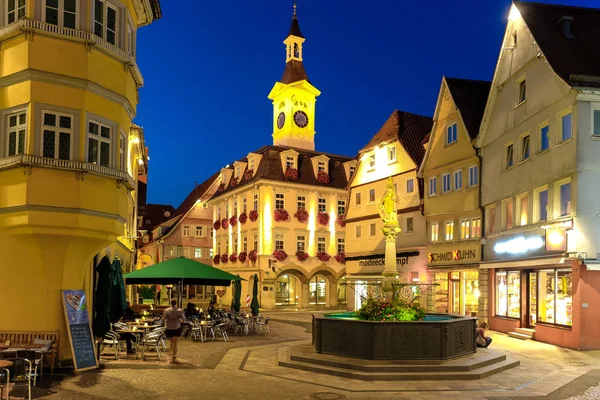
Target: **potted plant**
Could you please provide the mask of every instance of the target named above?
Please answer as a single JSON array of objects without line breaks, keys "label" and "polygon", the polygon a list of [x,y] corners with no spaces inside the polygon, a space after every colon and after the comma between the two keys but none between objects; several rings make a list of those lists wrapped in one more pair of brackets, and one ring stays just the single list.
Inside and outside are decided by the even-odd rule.
[{"label": "potted plant", "polygon": [[220,254],[219,256],[218,254],[213,257],[213,262],[215,265],[219,265],[220,261]]},{"label": "potted plant", "polygon": [[317,252],[316,256],[317,258],[318,259],[323,262],[327,262],[330,260],[331,256],[325,252]]},{"label": "potted plant", "polygon": [[346,260],[346,256],[344,252],[339,252],[335,257],[336,261],[341,264],[345,264]]},{"label": "potted plant", "polygon": [[227,218],[223,218],[221,221],[221,226],[225,229],[227,229],[229,225],[229,222]]},{"label": "potted plant", "polygon": [[321,184],[329,184],[330,182],[330,177],[328,173],[324,171],[319,171],[317,175],[317,181]]},{"label": "potted plant", "polygon": [[284,261],[287,257],[287,255],[285,251],[283,250],[275,250],[273,254],[273,255],[277,261],[281,262]]},{"label": "potted plant", "polygon": [[213,226],[214,230],[219,230],[221,226],[220,220],[219,222],[218,220],[214,222]]},{"label": "potted plant", "polygon": [[235,227],[238,221],[238,220],[237,216],[233,215],[229,220],[229,224],[233,227]]},{"label": "potted plant", "polygon": [[238,259],[238,257],[236,253],[231,253],[233,254],[229,255],[229,261],[232,263],[236,263]]},{"label": "potted plant", "polygon": [[302,223],[306,223],[308,221],[309,217],[309,213],[304,209],[299,209],[294,215],[294,216],[298,221]]},{"label": "potted plant", "polygon": [[252,169],[248,169],[244,174],[245,181],[246,180],[250,180],[253,176],[254,171]]},{"label": "potted plant", "polygon": [[222,193],[225,189],[225,185],[223,182],[219,184],[217,191],[218,193]]},{"label": "potted plant", "polygon": [[303,251],[297,251],[296,253],[296,257],[298,260],[298,261],[302,262],[306,261],[309,257],[308,253],[307,253]]},{"label": "potted plant", "polygon": [[246,223],[248,216],[246,212],[242,212],[239,217],[238,220],[242,225]]},{"label": "potted plant", "polygon": [[246,263],[245,262],[247,258],[247,253],[243,251],[244,252],[240,252],[238,256],[238,260],[242,263]]},{"label": "potted plant", "polygon": [[249,218],[251,222],[255,222],[258,218],[258,210],[251,210],[249,213]]},{"label": "potted plant", "polygon": [[255,250],[251,250],[248,255],[249,260],[251,261],[253,265],[256,263],[257,259],[257,251]]},{"label": "potted plant", "polygon": [[345,221],[344,216],[343,214],[338,214],[337,218],[336,219],[336,223],[341,227],[345,227],[346,225]]},{"label": "potted plant", "polygon": [[288,167],[287,167],[285,171],[285,175],[286,179],[290,180],[295,181],[298,179],[299,173],[298,175],[298,171],[296,168]]},{"label": "potted plant", "polygon": [[289,213],[284,209],[275,209],[274,212],[274,220],[278,222],[284,222],[289,220]]},{"label": "potted plant", "polygon": [[222,254],[221,257],[221,263],[226,264],[228,262],[229,258],[227,254]]},{"label": "potted plant", "polygon": [[325,212],[319,212],[317,216],[317,221],[320,225],[327,226],[329,223],[330,219],[329,215]]},{"label": "potted plant", "polygon": [[230,182],[231,187],[235,188],[236,187],[238,186],[239,182],[239,181],[238,177],[233,177]]}]

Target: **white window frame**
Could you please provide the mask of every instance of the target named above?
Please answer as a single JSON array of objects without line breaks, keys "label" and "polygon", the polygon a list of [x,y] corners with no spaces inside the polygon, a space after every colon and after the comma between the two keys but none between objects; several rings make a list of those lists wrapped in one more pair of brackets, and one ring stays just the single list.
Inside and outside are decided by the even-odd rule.
[{"label": "white window frame", "polygon": [[442,189],[442,193],[448,193],[452,190],[451,177],[450,173],[446,173],[442,174],[442,184],[443,182]]},{"label": "white window frame", "polygon": [[[496,221],[496,206],[497,205],[494,204],[486,206],[485,211],[485,218],[486,222],[485,226],[486,230],[486,234],[493,234],[497,232]],[[494,210],[493,217],[491,210]],[[493,224],[493,228],[492,230],[492,226]]]},{"label": "white window frame", "polygon": [[452,221],[446,221],[445,226],[445,240],[448,241],[453,241],[454,239],[454,220],[450,220]]},{"label": "white window frame", "polygon": [[[27,152],[28,133],[27,124],[27,109],[21,109],[10,113],[5,116],[6,136],[6,156],[9,156],[10,146],[10,135],[13,131],[16,137],[15,146],[15,155],[22,154],[18,152],[20,140],[19,139],[19,132],[24,130],[23,142],[23,153]],[[15,115],[17,124],[14,127],[10,127],[10,117]],[[25,122],[22,124],[19,123],[19,116],[25,113]]]},{"label": "white window frame", "polygon": [[[574,125],[573,117],[572,108],[567,108],[569,109],[564,110],[558,114],[558,142],[559,144],[567,142],[573,139],[574,133],[573,125]],[[570,137],[566,139],[563,139],[564,132],[563,131],[563,119],[568,115],[570,115],[571,122],[570,125]]]},{"label": "white window frame", "polygon": [[440,222],[436,221],[430,223],[429,236],[430,242],[438,242],[439,240],[439,223]]},{"label": "white window frame", "polygon": [[345,238],[338,238],[337,241],[337,253],[345,253]]},{"label": "white window frame", "polygon": [[[502,207],[502,230],[510,230],[514,228],[515,226],[515,213],[514,200],[511,196],[511,198],[504,199],[501,203]],[[507,208],[509,204],[511,204],[512,210],[512,221],[510,226],[508,226],[508,220],[507,216],[508,216]]]},{"label": "white window frame", "polygon": [[296,249],[297,253],[299,251],[306,252],[306,236],[304,235],[297,235],[296,238]]},{"label": "white window frame", "polygon": [[296,168],[295,165],[295,157],[291,156],[286,156],[286,168]]},{"label": "white window frame", "polygon": [[136,39],[137,34],[136,30],[130,16],[128,15],[126,27],[126,35],[127,33],[126,42],[126,51],[135,58],[136,54],[136,43],[137,37]]},{"label": "white window frame", "polygon": [[319,198],[318,201],[318,212],[327,212],[327,200],[324,198]]},{"label": "white window frame", "polygon": [[[15,7],[13,11],[11,11],[15,14],[14,18],[15,18],[12,22],[8,22],[9,20],[9,13],[8,8],[9,0],[6,0],[5,3],[4,13],[5,19],[5,25],[9,25],[18,21],[21,19],[26,17],[27,15],[26,10],[27,12],[28,1],[30,0],[25,0],[24,4],[23,6],[19,6],[18,0],[14,0]],[[23,13],[23,16],[19,16],[19,13],[20,9]]]},{"label": "white window frame", "polygon": [[457,191],[461,190],[463,185],[463,181],[462,176],[463,178],[463,173],[462,169],[461,169],[454,171],[454,190]]},{"label": "white window frame", "polygon": [[388,148],[388,162],[391,163],[397,161],[396,147],[397,146],[393,145]]},{"label": "white window frame", "polygon": [[242,199],[242,212],[247,212],[247,199],[248,198],[244,197]]},{"label": "white window frame", "polygon": [[[481,218],[477,217],[479,218],[472,218],[471,221],[471,238],[480,238],[481,236]],[[477,232],[474,231],[477,230]]]},{"label": "white window frame", "polygon": [[[54,150],[54,159],[59,159],[60,133],[68,133],[70,137],[69,150],[69,160],[73,160],[73,152],[75,115],[47,110],[42,110],[41,130],[40,135],[41,133],[40,147],[41,145],[40,153],[43,157],[44,143],[44,130],[54,131],[54,141],[55,145]],[[44,125],[45,114],[55,115],[57,126],[50,126]],[[60,116],[71,118],[71,128],[60,128]],[[112,142],[111,144],[111,152],[112,150]]]},{"label": "white window frame", "polygon": [[123,171],[127,171],[127,136],[126,134],[122,129],[120,133],[119,152],[120,165],[119,168]]},{"label": "white window frame", "polygon": [[[86,127],[86,154],[85,156],[86,162],[98,165],[100,165],[101,153],[101,143],[109,143],[109,158],[107,167],[112,167],[113,163],[113,148],[114,128],[111,126],[102,123],[92,118],[87,120]],[[98,149],[97,158],[94,162],[89,160],[89,143],[90,139],[97,140],[98,142]],[[90,132],[90,124],[94,124],[98,125],[98,135],[92,135]],[[103,126],[109,129],[109,138],[106,138],[101,135],[101,130]]]},{"label": "white window frame", "polygon": [[194,250],[194,258],[198,258],[196,259],[202,258],[202,248],[200,247],[195,247]]},{"label": "white window frame", "polygon": [[[537,126],[537,136],[539,149],[538,154],[543,153],[549,151],[550,147],[550,141],[551,135],[549,121],[548,119]],[[542,130],[547,127],[547,148],[543,149],[542,146]]]},{"label": "white window frame", "polygon": [[340,215],[345,214],[346,208],[346,201],[344,200],[338,200],[337,204],[337,215]]},{"label": "white window frame", "polygon": [[[65,27],[64,22],[64,16],[65,12],[64,7],[64,0],[58,0],[58,22],[56,26],[64,27],[70,29],[79,29],[79,11],[80,13],[79,1],[75,2],[76,6],[75,11],[75,27]],[[46,14],[47,0],[42,0],[42,21],[51,25],[55,25],[46,21]],[[68,13],[72,13],[69,10]]]},{"label": "white window frame", "polygon": [[204,227],[200,225],[199,225],[195,227],[195,236],[198,237],[204,237]]},{"label": "white window frame", "polygon": [[253,210],[259,211],[258,210],[259,204],[258,197],[258,193],[254,193],[253,196]]},{"label": "white window frame", "polygon": [[517,97],[516,102],[516,106],[518,106],[526,102],[527,98],[527,81],[525,76],[523,76],[516,80],[517,89],[516,91]]},{"label": "white window frame", "polygon": [[463,219],[461,220],[460,233],[460,239],[464,240],[470,238],[471,230],[471,219]]},{"label": "white window frame", "polygon": [[406,180],[406,194],[410,194],[414,193],[414,179],[412,178]]},{"label": "white window frame", "polygon": [[[520,145],[521,149],[520,154],[520,161],[523,162],[529,160],[531,157],[531,137],[529,132],[524,133],[526,134],[521,135],[520,140]],[[525,154],[527,149],[527,154]]]},{"label": "white window frame", "polygon": [[[552,213],[550,207],[550,193],[548,184],[538,187],[533,190],[533,210],[532,214],[533,220],[531,221],[537,222],[550,220],[552,217]],[[540,193],[547,191],[546,218],[541,220],[540,199]]]},{"label": "white window frame", "polygon": [[[514,217],[515,221],[513,221],[513,226],[523,226],[528,225],[531,218],[529,211],[530,207],[529,208],[530,199],[529,192],[525,192],[516,196],[515,203],[513,207],[515,216]],[[526,209],[527,217],[525,223],[522,223],[522,200],[527,197],[527,211]]]},{"label": "white window frame", "polygon": [[[93,34],[99,37],[107,42],[116,46],[120,48],[120,42],[119,38],[120,32],[119,28],[120,28],[119,24],[121,15],[121,9],[115,4],[108,0],[93,0],[91,7],[91,15],[92,19],[91,30]],[[111,43],[107,38],[107,34],[109,30],[107,25],[108,19],[108,7],[114,10],[116,14],[115,19],[115,43]],[[102,21],[102,34],[98,35],[96,32],[96,15],[95,6],[97,1],[103,2]]]},{"label": "white window frame", "polygon": [[594,108],[594,106],[592,106],[591,115],[591,136],[595,138],[596,138],[600,137],[600,129],[597,133],[595,130],[595,124],[597,119],[600,123],[600,108]]},{"label": "white window frame", "polygon": [[369,169],[375,169],[376,162],[375,158],[375,154],[370,154],[369,157]]},{"label": "white window frame", "polygon": [[352,166],[350,166],[349,171],[350,177],[353,177],[355,173],[356,169],[356,167]]},{"label": "white window frame", "polygon": [[191,229],[189,225],[183,225],[182,230],[182,236],[187,237],[191,236],[190,235],[190,229]]},{"label": "white window frame", "polygon": [[[413,233],[414,231],[414,217],[406,217],[406,221],[405,219],[406,224],[405,229],[406,229],[406,233]],[[410,229],[409,228],[409,219],[412,223]]]},{"label": "white window frame", "polygon": [[[572,215],[573,195],[573,186],[571,178],[565,178],[554,183],[554,215],[558,218],[566,217]],[[569,198],[570,198],[569,203],[567,206],[568,209],[566,214],[561,214],[561,205],[562,201],[561,196],[561,187],[568,184],[570,185]],[[548,217],[551,218],[551,216]]]},{"label": "white window frame", "polygon": [[306,210],[306,196],[302,196],[298,195],[297,198],[297,210],[301,210],[302,209]]},{"label": "white window frame", "polygon": [[317,171],[320,172],[327,172],[326,167],[326,162],[324,161],[318,161],[317,166]]},{"label": "white window frame", "polygon": [[[514,155],[514,146],[513,142],[509,142],[511,143],[507,143],[504,147],[503,160],[503,170],[507,170],[513,168],[515,164]],[[509,162],[510,160],[510,164],[509,166]]]},{"label": "white window frame", "polygon": [[284,250],[285,248],[285,238],[284,234],[275,234],[274,247],[275,250]]},{"label": "white window frame", "polygon": [[435,196],[437,192],[437,177],[430,177],[428,183],[428,196],[431,197]]},{"label": "white window frame", "polygon": [[327,250],[327,241],[325,237],[320,236],[320,237],[317,238],[317,252],[326,252]]},{"label": "white window frame", "polygon": [[242,241],[242,251],[247,253],[248,251],[248,238],[247,236],[243,236]]},{"label": "white window frame", "polygon": [[[445,137],[446,145],[450,145],[457,142],[458,140],[458,125],[456,121],[452,123],[446,125],[445,133]],[[449,134],[451,131],[451,138]]]},{"label": "white window frame", "polygon": [[470,188],[478,186],[479,180],[479,169],[478,165],[473,165],[469,167],[468,168],[468,174],[469,172],[468,181],[468,187]]},{"label": "white window frame", "polygon": [[[275,196],[275,209],[285,209],[285,195],[282,193],[276,193]],[[279,204],[281,204],[281,207],[279,207]]]}]

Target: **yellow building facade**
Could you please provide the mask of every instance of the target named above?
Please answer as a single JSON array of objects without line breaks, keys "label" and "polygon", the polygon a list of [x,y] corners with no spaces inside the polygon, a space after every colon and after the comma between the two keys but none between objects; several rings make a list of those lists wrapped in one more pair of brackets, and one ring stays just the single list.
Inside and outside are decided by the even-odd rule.
[{"label": "yellow building facade", "polygon": [[397,255],[396,262],[399,282],[429,282],[425,265],[425,220],[422,214],[422,186],[417,176],[417,171],[425,152],[426,136],[430,133],[432,122],[431,118],[395,110],[379,131],[359,153],[359,162],[350,184],[349,203],[346,219],[347,255],[346,268],[347,308],[351,310],[359,309],[364,299],[375,292],[383,280],[383,273],[385,261],[385,238],[382,232],[383,222],[379,214],[380,201],[386,190],[387,181],[390,176],[396,188],[396,193],[398,220],[401,231],[396,239]]},{"label": "yellow building facade", "polygon": [[0,33],[0,165],[0,245],[3,255],[0,270],[3,284],[0,293],[0,304],[14,304],[3,313],[2,329],[25,331],[60,331],[59,359],[71,358],[60,296],[61,289],[85,289],[90,301],[92,296],[93,274],[93,257],[118,240],[128,249],[132,249],[131,237],[135,236],[135,195],[138,167],[145,164],[142,131],[132,124],[138,101],[138,88],[144,83],[135,58],[136,30],[162,16],[158,1],[125,0],[19,1],[5,0],[3,4]]},{"label": "yellow building facade", "polygon": [[427,150],[418,175],[425,181],[424,214],[427,221],[427,267],[433,280],[435,295],[432,301],[435,312],[465,315],[477,315],[481,290],[478,269],[481,258],[481,211],[479,205],[479,159],[473,142],[478,133],[491,82],[458,79],[443,77],[434,116],[434,123]]}]

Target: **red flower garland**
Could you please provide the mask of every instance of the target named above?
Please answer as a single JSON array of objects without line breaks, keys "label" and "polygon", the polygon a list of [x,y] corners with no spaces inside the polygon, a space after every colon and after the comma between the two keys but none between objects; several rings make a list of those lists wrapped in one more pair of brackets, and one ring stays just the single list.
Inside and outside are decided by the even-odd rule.
[{"label": "red flower garland", "polygon": [[219,265],[220,261],[220,254],[219,256],[218,254],[213,257],[213,262],[215,265]]},{"label": "red flower garland", "polygon": [[344,252],[339,252],[335,257],[336,261],[341,264],[345,264],[346,262],[346,256]]},{"label": "red flower garland", "polygon": [[285,260],[287,257],[287,253],[283,250],[275,250],[273,254],[276,260],[281,262]]},{"label": "red flower garland", "polygon": [[257,251],[255,250],[251,250],[248,255],[249,260],[250,260],[254,265],[257,259]]},{"label": "red flower garland", "polygon": [[225,189],[225,185],[224,183],[220,183],[218,187],[217,192],[220,193],[224,191]]},{"label": "red flower garland", "polygon": [[287,168],[285,172],[285,177],[289,180],[297,181],[299,175],[298,172],[298,171],[296,168],[288,167]]},{"label": "red flower garland", "polygon": [[246,212],[242,212],[239,217],[238,220],[240,223],[241,224],[245,224],[247,220],[248,217]]},{"label": "red flower garland", "polygon": [[306,261],[309,257],[308,253],[307,253],[303,251],[297,251],[296,253],[296,257],[298,260],[298,261],[302,262]]},{"label": "red flower garland", "polygon": [[221,221],[221,226],[225,229],[227,229],[229,225],[229,222],[227,218],[223,218]]},{"label": "red flower garland", "polygon": [[289,213],[284,209],[275,209],[274,212],[274,220],[278,222],[284,222],[289,220]]},{"label": "red flower garland", "polygon": [[236,253],[231,253],[233,254],[229,255],[229,259],[231,263],[233,263],[237,262],[238,258],[238,257]]},{"label": "red flower garland", "polygon": [[230,182],[231,187],[237,187],[239,183],[239,179],[237,177],[233,177]]},{"label": "red flower garland", "polygon": [[329,184],[330,182],[330,178],[328,173],[324,171],[319,171],[317,175],[317,181],[322,184]]},{"label": "red flower garland", "polygon": [[341,227],[345,227],[346,225],[343,214],[338,214],[337,218],[336,219],[336,223]]},{"label": "red flower garland", "polygon": [[331,257],[330,255],[329,255],[325,252],[317,252],[316,256],[320,261],[325,262],[329,261]]},{"label": "red flower garland", "polygon": [[250,169],[245,172],[244,177],[246,180],[250,180],[253,176],[253,172],[255,172],[251,169]]},{"label": "red flower garland", "polygon": [[249,218],[251,222],[255,222],[258,218],[258,211],[256,210],[251,210],[249,213]]},{"label": "red flower garland", "polygon": [[238,221],[238,219],[234,214],[229,220],[229,224],[233,227],[235,227]]},{"label": "red flower garland", "polygon": [[218,220],[214,222],[213,227],[215,230],[219,230],[221,228],[221,224]]},{"label": "red flower garland", "polygon": [[221,263],[226,264],[228,262],[229,258],[227,254],[222,254],[221,257]]},{"label": "red flower garland", "polygon": [[304,209],[299,209],[294,215],[294,216],[299,222],[304,223],[308,221],[309,217],[309,213]]},{"label": "red flower garland", "polygon": [[317,216],[317,220],[320,225],[327,226],[329,223],[330,219],[329,215],[325,212],[319,212]]},{"label": "red flower garland", "polygon": [[246,263],[245,262],[247,258],[247,253],[245,252],[240,252],[238,256],[238,260],[242,263]]}]

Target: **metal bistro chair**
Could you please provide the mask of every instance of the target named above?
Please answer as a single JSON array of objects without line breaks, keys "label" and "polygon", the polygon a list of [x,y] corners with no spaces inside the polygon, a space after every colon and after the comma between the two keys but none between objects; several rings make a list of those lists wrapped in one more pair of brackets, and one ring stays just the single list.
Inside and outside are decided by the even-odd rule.
[{"label": "metal bistro chair", "polygon": [[37,386],[38,377],[39,375],[41,380],[42,361],[43,354],[39,352],[32,350],[21,350],[16,352],[16,357],[26,359],[31,361],[32,367],[29,372],[29,378],[33,377],[33,386]]},{"label": "metal bistro chair", "polygon": [[[12,365],[1,370],[0,371],[0,388],[6,391],[6,399],[9,400],[9,393],[11,385],[15,387],[20,385],[27,386],[27,399],[31,400],[31,372],[33,364],[29,359],[15,357],[17,358],[4,358],[4,360],[11,361]],[[4,380],[5,384],[2,383]]]},{"label": "metal bistro chair", "polygon": [[271,318],[267,317],[263,319],[262,316],[258,321],[257,327],[258,329],[258,333],[262,332],[263,330],[267,332],[268,333],[270,333],[270,330],[268,324],[270,319]]},{"label": "metal bistro chair", "polygon": [[159,362],[161,359],[161,342],[164,343],[163,338],[164,334],[164,330],[158,330],[146,334],[140,341],[141,352],[141,359],[145,361],[145,353],[147,349],[155,349]]}]

